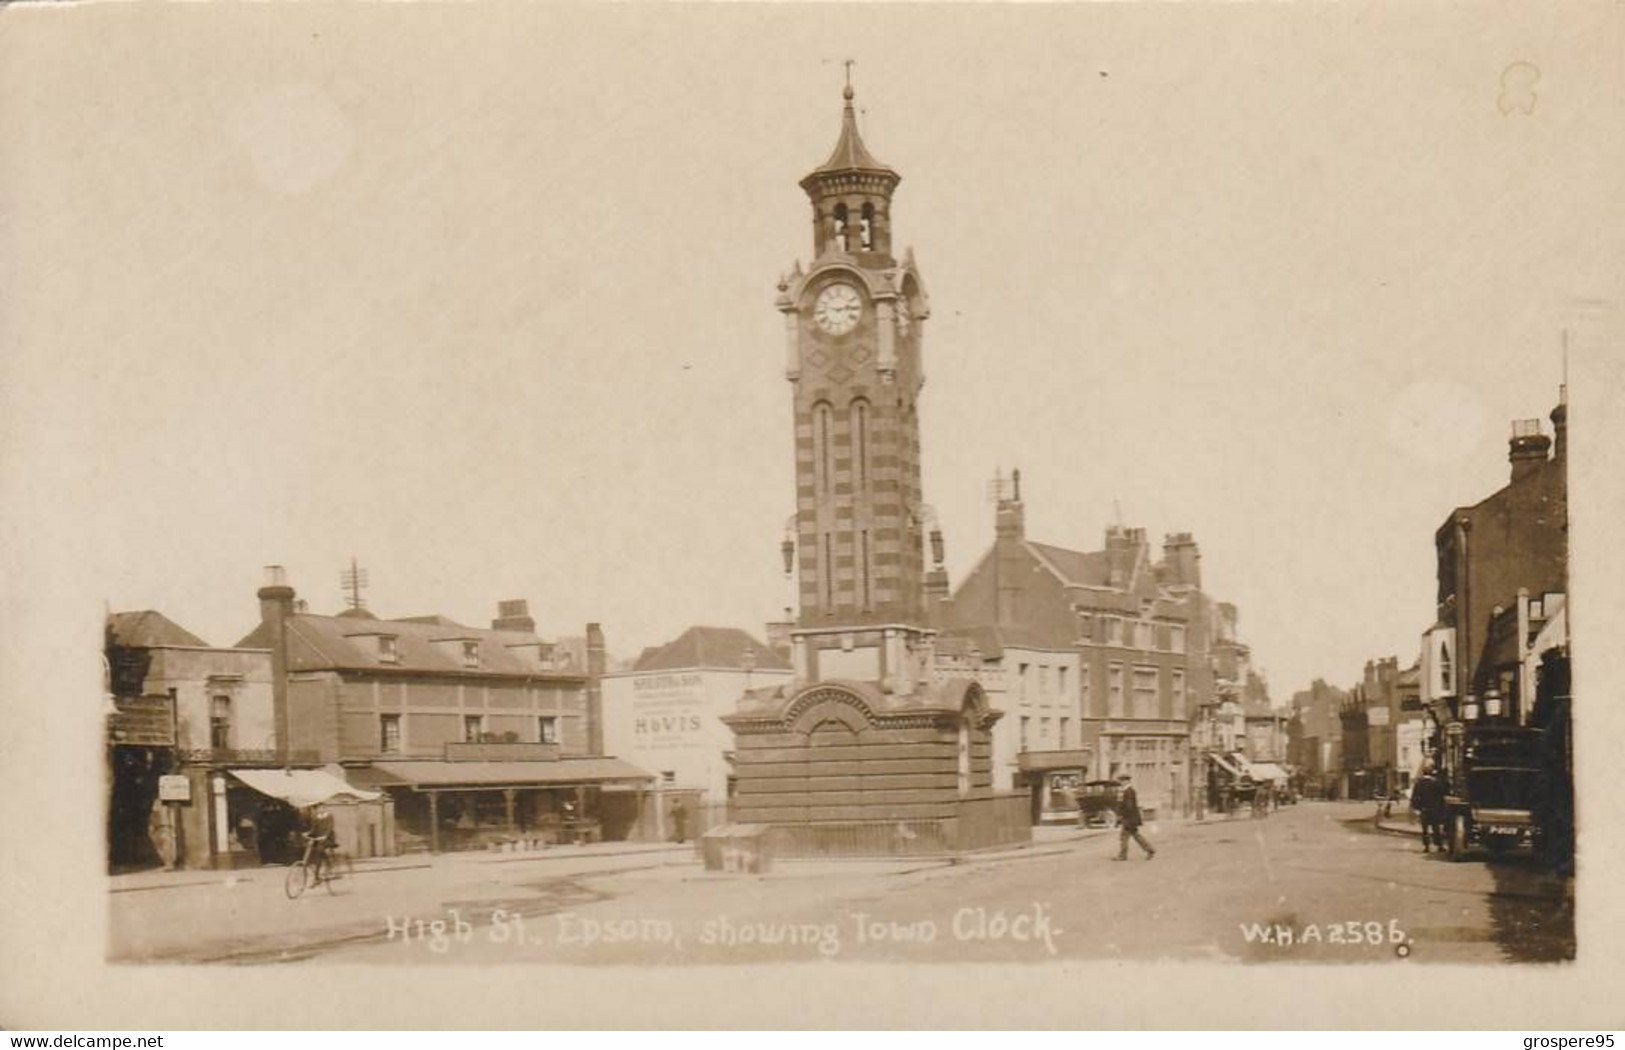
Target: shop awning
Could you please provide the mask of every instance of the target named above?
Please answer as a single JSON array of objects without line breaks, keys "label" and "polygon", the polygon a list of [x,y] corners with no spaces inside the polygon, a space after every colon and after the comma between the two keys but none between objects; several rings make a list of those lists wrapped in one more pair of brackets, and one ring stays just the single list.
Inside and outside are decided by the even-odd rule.
[{"label": "shop awning", "polygon": [[369,767],[353,769],[349,775],[355,780],[373,787],[406,787],[426,789],[555,787],[620,783],[646,783],[654,780],[653,775],[621,759],[610,757],[585,757],[538,761],[462,761],[410,760],[374,763]]},{"label": "shop awning", "polygon": [[1289,780],[1289,776],[1284,769],[1274,763],[1266,762],[1250,763],[1249,772],[1253,779],[1263,781],[1277,782]]},{"label": "shop awning", "polygon": [[339,777],[322,769],[259,769],[227,769],[229,774],[251,788],[265,795],[283,800],[298,808],[340,800],[370,801],[379,797],[378,792],[355,787]]},{"label": "shop awning", "polygon": [[1234,776],[1239,777],[1243,775],[1242,771],[1237,765],[1224,755],[1216,752],[1208,752],[1207,757],[1217,765]]}]

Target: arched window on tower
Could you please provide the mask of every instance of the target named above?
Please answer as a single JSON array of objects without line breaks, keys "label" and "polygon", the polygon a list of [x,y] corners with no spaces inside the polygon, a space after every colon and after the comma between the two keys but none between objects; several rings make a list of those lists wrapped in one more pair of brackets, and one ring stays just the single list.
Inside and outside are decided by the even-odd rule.
[{"label": "arched window on tower", "polygon": [[835,240],[840,251],[848,251],[848,239],[847,232],[848,210],[845,204],[839,204],[835,207],[833,218]]},{"label": "arched window on tower", "polygon": [[851,408],[851,426],[854,479],[856,491],[860,494],[866,493],[869,483],[870,449],[869,406],[866,400],[860,398],[853,401]]},{"label": "arched window on tower", "polygon": [[826,402],[819,402],[813,410],[814,476],[815,493],[821,497],[832,491],[832,436],[833,423],[831,406]]},{"label": "arched window on tower", "polygon": [[862,205],[860,222],[861,238],[861,245],[864,250],[872,250],[873,246],[874,207],[872,203],[866,203]]}]

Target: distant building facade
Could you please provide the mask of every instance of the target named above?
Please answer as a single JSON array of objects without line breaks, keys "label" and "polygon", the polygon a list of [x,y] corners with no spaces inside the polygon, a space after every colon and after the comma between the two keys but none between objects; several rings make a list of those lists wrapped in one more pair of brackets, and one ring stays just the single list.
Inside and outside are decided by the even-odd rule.
[{"label": "distant building facade", "polygon": [[607,673],[602,679],[606,750],[656,775],[661,793],[685,796],[685,804],[726,801],[731,791],[733,734],[720,718],[732,712],[745,691],[787,682],[793,677],[786,649],[777,649],[738,628],[694,626],[667,644],[644,651],[629,671]]},{"label": "distant building facade", "polygon": [[[1018,475],[1012,491],[998,502],[994,545],[935,614],[945,636],[967,646],[998,672],[998,683],[989,685],[1008,714],[995,733],[995,770],[1000,783],[1039,785],[1034,775],[1062,771],[1079,779],[1105,779],[1125,772],[1134,776],[1143,805],[1183,811],[1207,776],[1200,743],[1193,745],[1193,725],[1214,726],[1212,746],[1245,751],[1252,736],[1243,700],[1269,706],[1262,679],[1251,672],[1249,650],[1235,635],[1235,607],[1214,602],[1201,589],[1198,546],[1188,532],[1168,535],[1157,558],[1142,528],[1110,527],[1101,551],[1080,552],[1027,540]],[[1254,745],[1284,750],[1285,720],[1264,716]]]},{"label": "distant building facade", "polygon": [[[314,756],[284,756],[275,737],[271,658],[268,649],[215,648],[155,610],[111,613],[107,620],[104,653],[108,668],[110,793],[109,860],[115,870],[162,864],[177,867],[227,867],[260,860],[255,837],[241,834],[225,802],[223,770],[230,767],[273,766],[300,759],[314,766]],[[163,784],[169,801],[159,796]]]}]

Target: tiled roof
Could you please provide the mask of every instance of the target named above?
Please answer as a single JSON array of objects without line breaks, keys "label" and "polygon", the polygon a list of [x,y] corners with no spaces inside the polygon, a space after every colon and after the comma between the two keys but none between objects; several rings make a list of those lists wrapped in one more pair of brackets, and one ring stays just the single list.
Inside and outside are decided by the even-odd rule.
[{"label": "tiled roof", "polygon": [[208,643],[186,630],[156,611],[142,610],[109,614],[107,624],[114,644],[130,648],[183,647],[208,647]]},{"label": "tiled roof", "polygon": [[1104,586],[1109,578],[1109,562],[1107,552],[1081,552],[1026,540],[1026,546],[1032,551],[1058,575],[1062,582],[1070,586]]},{"label": "tiled roof", "polygon": [[744,669],[746,650],[754,652],[753,670],[790,670],[790,664],[777,652],[742,629],[701,626],[693,626],[667,645],[645,649],[633,668],[640,672],[697,668]]},{"label": "tiled roof", "polygon": [[[573,671],[541,666],[537,652],[516,653],[514,646],[548,646],[540,637],[524,632],[471,628],[439,616],[399,620],[380,620],[356,617],[295,614],[287,619],[288,660],[291,671],[330,670],[390,670],[441,673],[502,675],[562,674],[579,677],[586,669],[580,662]],[[238,643],[238,647],[270,647],[269,627],[263,623]],[[442,643],[473,641],[479,646],[479,667],[465,667],[460,647]],[[377,638],[382,635],[395,637],[395,660],[383,660]]]}]

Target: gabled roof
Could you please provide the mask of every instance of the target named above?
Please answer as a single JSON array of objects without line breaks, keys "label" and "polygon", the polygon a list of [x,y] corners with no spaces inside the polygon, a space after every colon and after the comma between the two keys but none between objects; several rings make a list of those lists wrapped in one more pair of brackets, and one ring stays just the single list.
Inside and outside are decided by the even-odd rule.
[{"label": "gabled roof", "polygon": [[[585,667],[572,671],[543,667],[532,657],[515,651],[514,646],[549,646],[542,638],[522,632],[468,627],[441,616],[423,617],[406,620],[383,620],[341,616],[323,616],[304,613],[287,618],[288,663],[290,671],[341,670],[408,671],[470,675],[529,676],[553,674],[579,678]],[[238,643],[238,647],[270,648],[271,638],[268,625],[262,623]],[[465,640],[478,644],[479,667],[465,667],[460,646],[437,644]],[[396,660],[384,660],[377,639],[381,635],[393,636]]]},{"label": "gabled roof", "polygon": [[152,610],[111,613],[108,617],[107,624],[114,645],[132,648],[185,647],[208,648],[208,643],[157,612]]},{"label": "gabled roof", "polygon": [[790,670],[790,665],[779,653],[739,628],[693,626],[666,645],[645,650],[633,667],[638,672],[700,668],[743,670],[746,666],[745,655],[748,649],[753,654],[752,670]]},{"label": "gabled roof", "polygon": [[1067,586],[1104,586],[1108,583],[1110,563],[1107,552],[1081,552],[1025,540],[1025,545]]}]

